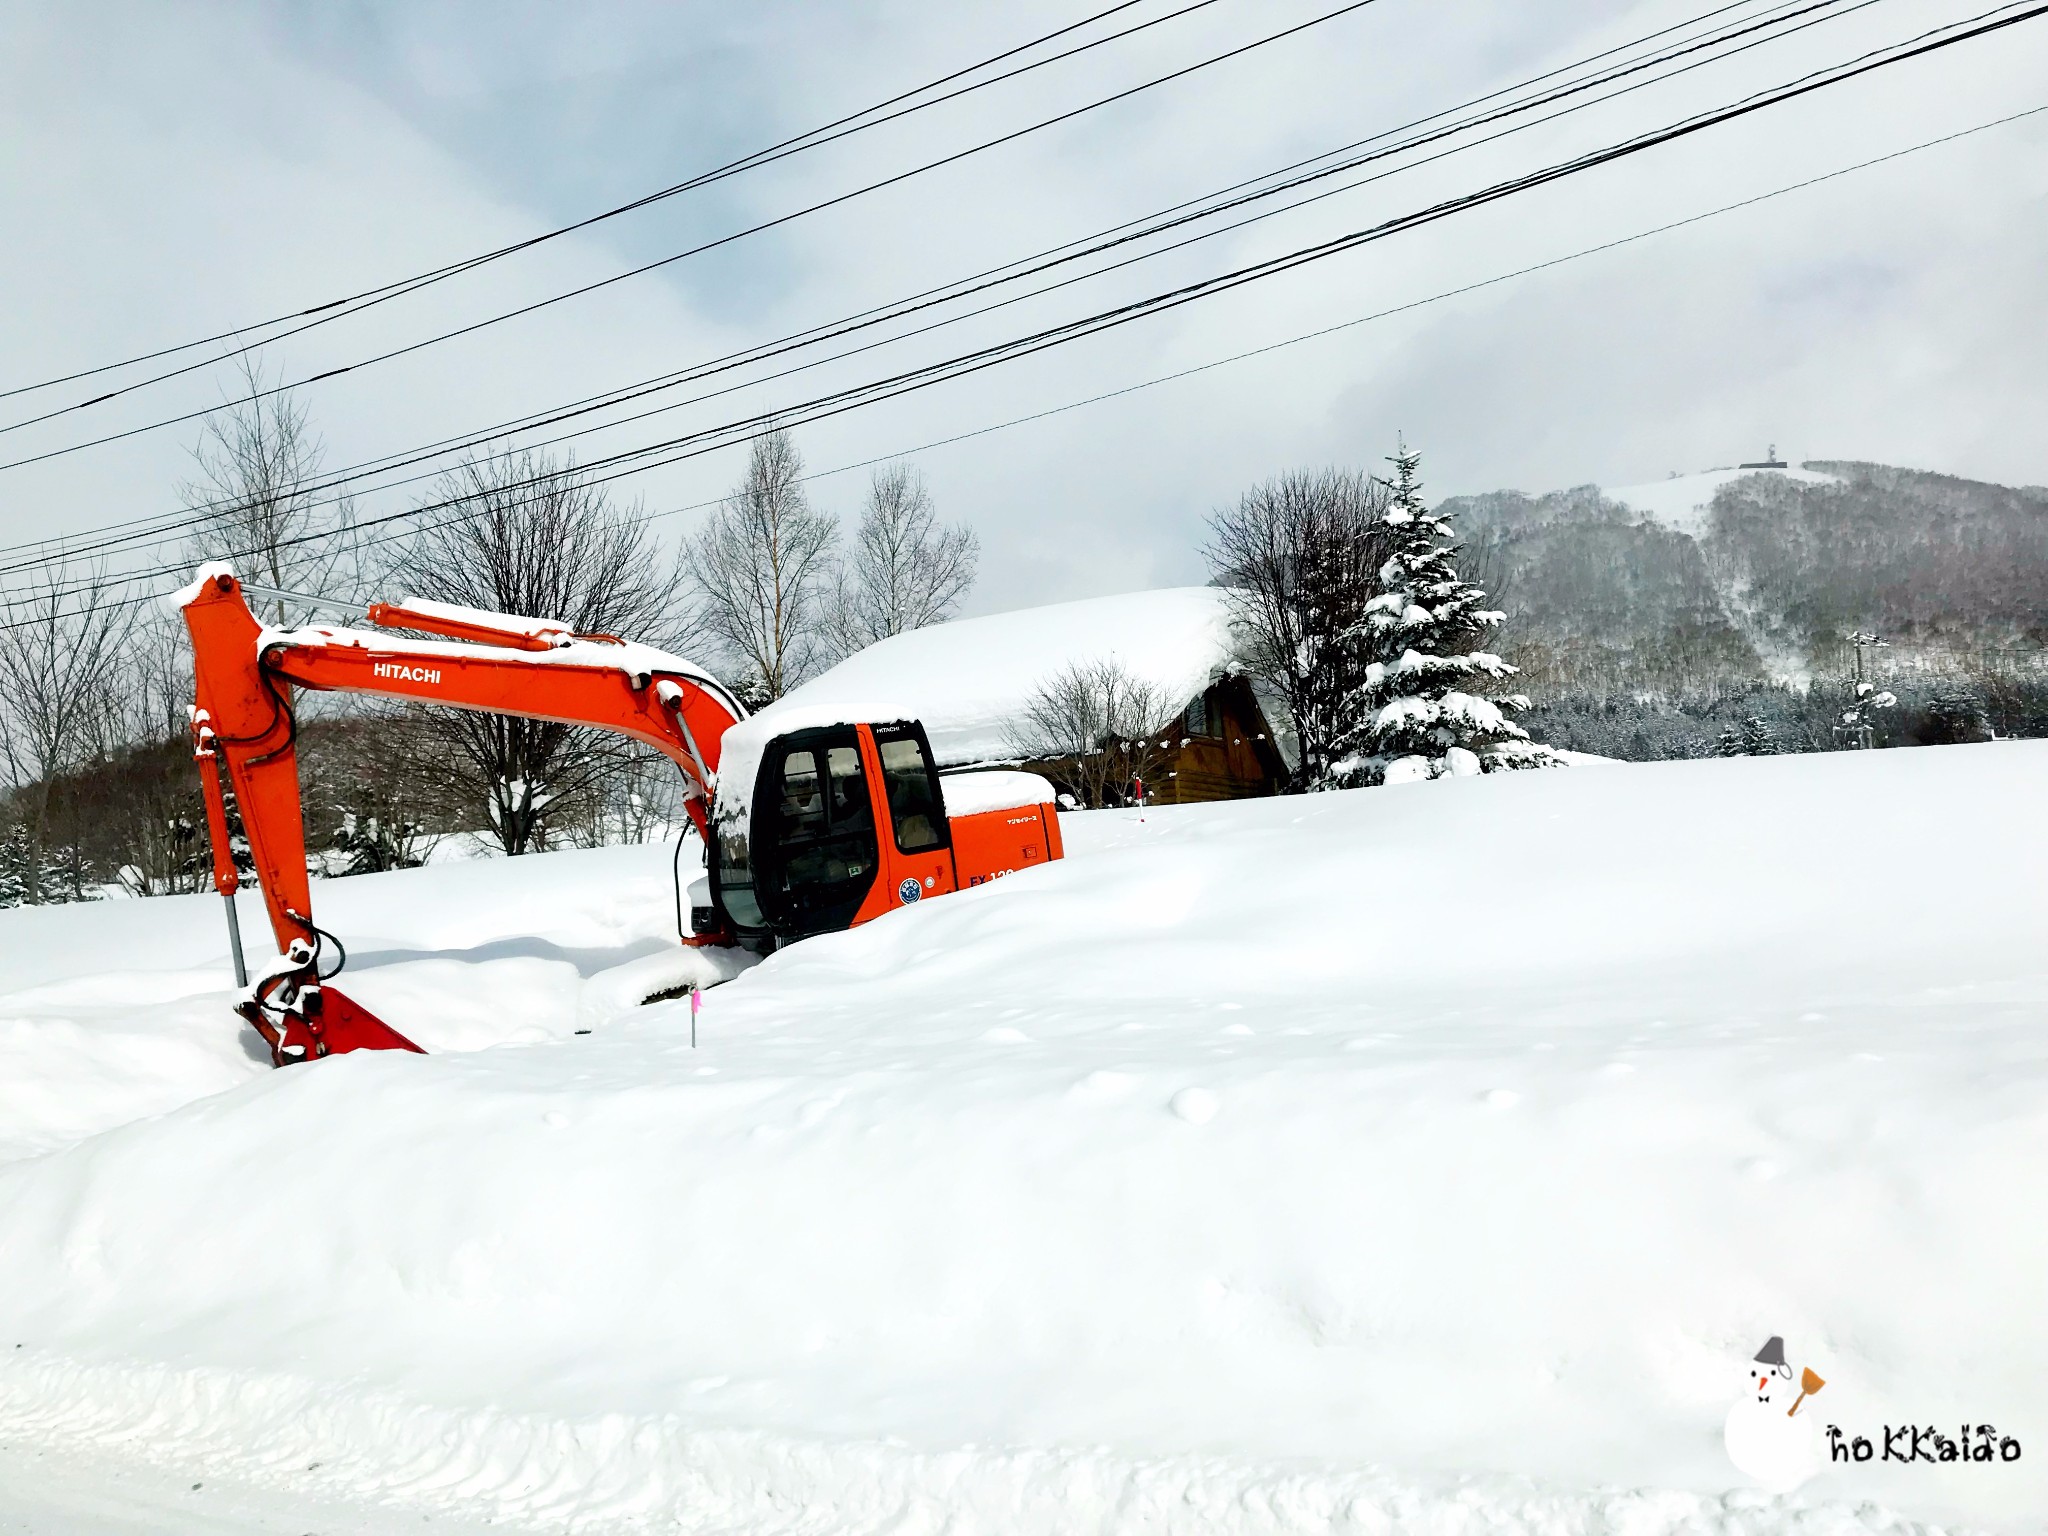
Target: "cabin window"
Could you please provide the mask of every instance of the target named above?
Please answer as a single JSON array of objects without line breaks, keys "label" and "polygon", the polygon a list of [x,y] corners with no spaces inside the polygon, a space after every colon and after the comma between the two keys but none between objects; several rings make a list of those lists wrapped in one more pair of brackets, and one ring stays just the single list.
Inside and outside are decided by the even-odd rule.
[{"label": "cabin window", "polygon": [[741,928],[758,929],[766,927],[766,921],[754,893],[751,853],[746,826],[742,823],[717,834],[719,899],[733,922]]},{"label": "cabin window", "polygon": [[825,827],[825,803],[820,791],[816,752],[805,750],[788,753],[783,762],[780,811],[781,834],[784,841],[796,837],[821,835]]},{"label": "cabin window", "polygon": [[1222,734],[1212,693],[1206,691],[1189,702],[1185,714],[1184,728],[1187,735],[1212,737]]},{"label": "cabin window", "polygon": [[872,810],[867,794],[864,774],[857,745],[850,744],[828,748],[827,767],[831,804],[831,822],[834,833],[843,833],[867,828],[872,820]]},{"label": "cabin window", "polygon": [[847,926],[874,880],[877,861],[875,818],[858,741],[851,727],[803,734],[778,750],[771,747],[770,770],[763,778],[757,820],[773,831],[763,833],[763,846],[754,849],[756,898],[781,936],[795,936]]},{"label": "cabin window", "polygon": [[904,853],[924,852],[944,846],[948,839],[939,788],[923,743],[906,726],[877,727],[874,732],[897,848]]}]

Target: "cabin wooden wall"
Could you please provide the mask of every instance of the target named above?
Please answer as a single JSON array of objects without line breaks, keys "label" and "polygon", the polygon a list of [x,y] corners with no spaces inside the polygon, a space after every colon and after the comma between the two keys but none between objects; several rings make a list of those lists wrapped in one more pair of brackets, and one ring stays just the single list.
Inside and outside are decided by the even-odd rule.
[{"label": "cabin wooden wall", "polygon": [[1206,716],[1198,733],[1184,716],[1166,728],[1159,739],[1171,741],[1163,779],[1150,787],[1153,799],[1165,803],[1194,803],[1277,794],[1281,789],[1284,765],[1269,734],[1261,739],[1267,729],[1249,685],[1240,678],[1231,678],[1211,687],[1204,696]]}]

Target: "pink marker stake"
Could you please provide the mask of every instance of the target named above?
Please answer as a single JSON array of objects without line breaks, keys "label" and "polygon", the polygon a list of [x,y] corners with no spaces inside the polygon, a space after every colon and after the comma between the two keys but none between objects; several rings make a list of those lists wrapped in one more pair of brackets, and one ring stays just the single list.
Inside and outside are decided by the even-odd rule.
[{"label": "pink marker stake", "polygon": [[701,989],[692,987],[691,996],[691,1022],[692,1048],[695,1049],[697,1044],[697,1017],[701,1004]]}]

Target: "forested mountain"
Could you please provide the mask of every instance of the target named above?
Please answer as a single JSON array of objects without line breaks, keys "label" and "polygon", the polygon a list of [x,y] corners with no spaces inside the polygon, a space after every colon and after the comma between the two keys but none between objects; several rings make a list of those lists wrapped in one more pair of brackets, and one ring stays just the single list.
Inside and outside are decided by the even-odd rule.
[{"label": "forested mountain", "polygon": [[1876,631],[1888,644],[1864,659],[1900,703],[1878,723],[1879,744],[2048,733],[2048,487],[2014,488],[1871,463],[1813,460],[1793,470],[1718,471],[1625,489],[1586,486],[1534,496],[1508,490],[1448,500],[1473,570],[1510,614],[1499,643],[1539,706],[1536,724],[1555,744],[1630,758],[1710,753],[1726,733],[1760,718],[1788,749],[1835,746],[1857,666],[1850,631]]},{"label": "forested mountain", "polygon": [[1925,671],[1972,670],[1991,656],[2027,656],[2048,649],[2048,489],[2007,487],[1869,463],[1814,461],[1798,476],[1769,470],[1734,477],[1722,472],[1610,492],[1591,485],[1535,497],[1507,491],[1448,500],[1477,567],[1493,580],[1512,619],[1504,643],[1523,663],[1533,689],[1680,689],[1765,678],[1825,679],[1854,668],[1845,633],[1873,629],[1891,641],[1888,668]]}]

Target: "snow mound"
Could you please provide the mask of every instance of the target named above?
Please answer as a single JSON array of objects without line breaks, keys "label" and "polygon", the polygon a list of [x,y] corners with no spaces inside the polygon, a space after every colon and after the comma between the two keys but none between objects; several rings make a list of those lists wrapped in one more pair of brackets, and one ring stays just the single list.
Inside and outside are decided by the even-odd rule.
[{"label": "snow mound", "polygon": [[[507,860],[478,860],[316,883],[317,914],[351,952],[339,988],[433,1052],[562,1039],[636,1007],[651,991],[720,980],[740,967],[730,955],[683,949],[676,940],[671,846],[651,845]],[[233,989],[220,898],[212,894],[0,911],[0,1162],[39,1153],[270,1075],[268,1051],[232,1014]],[[274,952],[258,893],[247,889],[237,899],[252,967]],[[685,851],[685,879],[702,864],[694,836]]]},{"label": "snow mound", "polygon": [[[460,1054],[351,1057],[271,1074],[0,1169],[0,1345],[0,1435],[232,1465],[250,1476],[593,1530],[610,1521],[698,1530],[1841,1532],[1939,1522],[2035,1529],[2048,1495],[2042,1464],[1833,1466],[1784,1499],[1754,1490],[1724,1455],[1721,1428],[1751,1355],[1772,1334],[1827,1380],[1817,1411],[1852,1434],[1888,1423],[1993,1424],[2031,1444],[2048,1402],[2048,1337],[2035,1317],[2048,1237],[2026,1214],[2048,1202],[2048,965],[2039,943],[2048,743],[1991,745],[1441,780],[1430,787],[1064,817],[1070,859],[793,946],[705,995],[694,1051],[684,1002],[638,1007],[579,1038],[571,994],[526,1015],[549,1038]],[[673,898],[651,868],[592,855],[382,876],[386,921],[452,922],[444,880],[490,877],[498,907],[471,915],[475,965],[530,956],[530,939],[493,950],[486,921],[612,936],[591,977],[636,958],[621,907]],[[109,908],[68,913],[76,976],[90,975],[97,926],[134,920]]]},{"label": "snow mound", "polygon": [[1783,469],[1734,469],[1718,470],[1627,487],[1603,488],[1601,494],[1608,500],[1619,502],[1667,527],[1697,537],[1705,533],[1708,513],[1715,495],[1722,486],[1753,476],[1771,476],[1812,484],[1839,484],[1839,478],[1814,471],[1790,467]]}]

